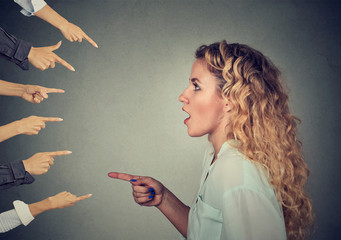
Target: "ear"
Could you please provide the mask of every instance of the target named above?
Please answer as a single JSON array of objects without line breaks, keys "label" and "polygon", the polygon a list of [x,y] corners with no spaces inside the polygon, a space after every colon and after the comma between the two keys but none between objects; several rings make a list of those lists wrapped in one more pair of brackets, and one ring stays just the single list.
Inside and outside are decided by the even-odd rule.
[{"label": "ear", "polygon": [[230,97],[228,97],[225,99],[224,112],[230,112],[234,107],[233,103],[230,101]]}]

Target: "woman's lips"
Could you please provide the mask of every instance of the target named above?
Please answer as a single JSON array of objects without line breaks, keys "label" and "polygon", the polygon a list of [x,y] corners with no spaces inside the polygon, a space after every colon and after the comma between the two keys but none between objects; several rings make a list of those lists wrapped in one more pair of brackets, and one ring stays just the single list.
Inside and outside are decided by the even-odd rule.
[{"label": "woman's lips", "polygon": [[188,114],[189,114],[189,117],[184,120],[184,124],[186,124],[191,117],[189,113],[187,111],[186,112],[184,108],[181,109]]}]

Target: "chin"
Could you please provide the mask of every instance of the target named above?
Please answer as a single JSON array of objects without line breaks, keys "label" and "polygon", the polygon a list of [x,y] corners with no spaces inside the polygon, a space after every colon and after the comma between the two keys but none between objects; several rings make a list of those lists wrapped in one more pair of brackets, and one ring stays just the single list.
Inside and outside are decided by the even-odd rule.
[{"label": "chin", "polygon": [[191,137],[200,137],[206,134],[207,133],[196,132],[192,131],[191,132],[189,128],[188,130],[188,135]]}]

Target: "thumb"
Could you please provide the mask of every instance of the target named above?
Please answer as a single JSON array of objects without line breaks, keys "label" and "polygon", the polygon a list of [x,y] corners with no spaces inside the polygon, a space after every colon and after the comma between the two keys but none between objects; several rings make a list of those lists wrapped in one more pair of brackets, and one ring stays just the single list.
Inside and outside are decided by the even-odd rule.
[{"label": "thumb", "polygon": [[56,44],[51,46],[52,51],[56,50],[61,46],[62,42],[63,41],[60,41]]},{"label": "thumb", "polygon": [[131,179],[130,182],[132,185],[137,186],[149,186],[150,181],[148,180],[150,179],[143,177],[141,177],[137,179]]}]

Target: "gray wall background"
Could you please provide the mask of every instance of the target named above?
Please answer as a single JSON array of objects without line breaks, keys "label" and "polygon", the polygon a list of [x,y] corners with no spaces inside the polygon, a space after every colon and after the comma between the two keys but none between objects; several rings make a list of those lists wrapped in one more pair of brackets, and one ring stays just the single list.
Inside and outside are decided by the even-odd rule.
[{"label": "gray wall background", "polygon": [[132,200],[130,184],[107,178],[107,173],[113,171],[152,176],[162,182],[187,204],[191,203],[198,184],[201,163],[208,138],[190,138],[183,123],[186,114],[181,111],[182,104],[176,99],[187,85],[195,49],[200,45],[222,40],[249,44],[271,58],[283,73],[290,91],[292,112],[303,120],[298,132],[304,144],[304,153],[311,172],[307,188],[316,213],[315,231],[311,239],[340,239],[340,167],[338,145],[340,141],[340,78],[341,71],[340,44],[340,3],[336,1],[182,1],[95,1],[65,0],[47,1],[57,12],[80,27],[99,44],[98,50],[86,42],[81,44],[68,42],[59,31],[36,17],[27,18],[19,13],[20,7],[12,1],[2,0],[0,4],[0,23],[3,28],[18,37],[32,42],[34,46],[50,46],[63,39],[62,47],[55,52],[75,67],[76,71],[72,72],[59,65],[55,69],[42,72],[31,66],[29,71],[23,71],[14,64],[0,59],[0,79],[25,84],[33,84],[64,89],[66,94],[51,94],[48,100],[36,106],[14,97],[0,97],[0,125],[32,115],[63,117],[64,123],[50,123],[36,136],[18,136],[0,144],[0,159],[1,163],[27,158],[38,152],[61,150],[67,149],[73,151],[72,155],[57,158],[54,165],[46,175],[38,176],[33,184],[21,186],[0,192],[0,212],[11,209],[13,200],[20,199],[30,204],[65,190],[78,195],[92,193],[93,197],[67,209],[50,211],[40,215],[27,227],[21,226],[11,232],[0,235],[1,239],[178,239],[178,233],[162,214],[153,208],[140,207]]}]

